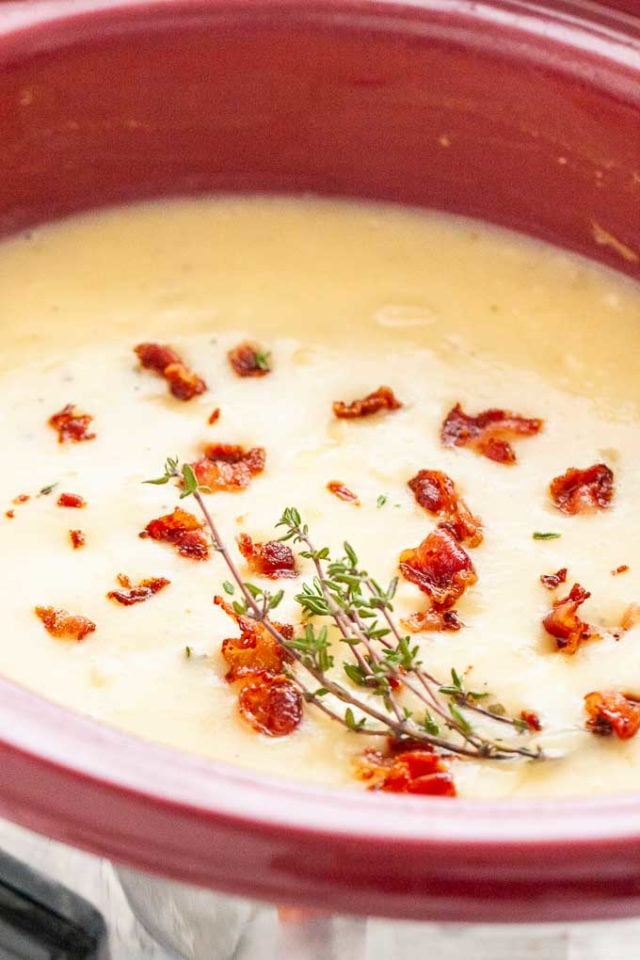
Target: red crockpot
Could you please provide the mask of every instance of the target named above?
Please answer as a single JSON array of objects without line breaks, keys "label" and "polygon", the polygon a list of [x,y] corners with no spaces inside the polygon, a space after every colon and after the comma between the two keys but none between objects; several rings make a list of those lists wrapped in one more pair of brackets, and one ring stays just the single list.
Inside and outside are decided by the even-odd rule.
[{"label": "red crockpot", "polygon": [[[7,0],[0,4],[0,232],[6,234],[87,208],[156,196],[222,191],[312,192],[389,200],[468,214],[552,241],[640,277],[640,15],[640,0],[617,0],[616,9],[586,0],[201,0]],[[568,801],[477,802],[377,796],[282,782],[152,745],[62,709],[6,681],[0,681],[0,814],[55,838],[150,872],[228,892],[337,911],[431,920],[559,920],[640,914],[640,771],[638,795]]]}]

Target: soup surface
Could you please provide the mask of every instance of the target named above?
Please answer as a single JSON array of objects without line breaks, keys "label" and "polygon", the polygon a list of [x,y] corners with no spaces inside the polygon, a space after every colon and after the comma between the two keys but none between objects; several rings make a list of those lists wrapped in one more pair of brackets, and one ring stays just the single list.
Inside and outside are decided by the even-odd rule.
[{"label": "soup surface", "polygon": [[[449,528],[444,540],[465,554],[478,576],[448,607],[401,575],[393,614],[401,623],[418,610],[440,616],[440,629],[410,633],[428,673],[448,685],[453,667],[467,689],[491,694],[474,704],[513,716],[536,712],[525,733],[470,711],[464,717],[507,742],[545,750],[544,761],[452,759],[450,767],[459,796],[592,794],[640,788],[640,736],[622,739],[601,715],[598,735],[586,729],[585,694],[610,691],[640,696],[640,629],[630,605],[640,600],[640,395],[635,358],[640,355],[640,291],[630,283],[568,254],[468,221],[374,205],[259,198],[162,202],[86,216],[11,239],[0,248],[0,316],[4,335],[0,363],[2,416],[0,672],[74,709],[163,743],[286,777],[365,788],[354,774],[354,759],[371,743],[306,703],[301,723],[287,737],[257,733],[237,709],[242,683],[227,683],[221,641],[240,632],[214,598],[230,574],[215,550],[204,562],[140,532],[179,505],[179,487],[142,483],[161,476],[167,456],[197,463],[208,443],[264,449],[264,467],[243,473],[244,486],[202,495],[244,578],[286,593],[273,618],[299,627],[301,610],[294,597],[313,576],[311,560],[297,559],[297,577],[270,582],[250,573],[235,541],[244,532],[260,545],[282,534],[273,528],[285,507],[297,507],[315,543],[340,555],[346,538],[370,573],[385,585],[398,574],[399,556],[439,528],[444,516],[421,506],[408,482],[422,470],[446,473],[484,530],[482,544],[457,543]],[[494,408],[543,421],[508,437],[515,463],[503,444],[446,445],[440,436],[444,419],[457,403],[471,417]],[[141,343],[169,344],[208,387],[187,401],[172,396],[165,377],[142,367],[133,349]],[[555,504],[548,485],[568,470],[600,465],[598,505],[573,515]],[[388,384],[401,406],[358,418],[337,417],[332,404],[362,398]],[[576,651],[568,652],[555,621],[542,622],[577,582],[592,595],[568,613]],[[40,607],[61,609],[96,626],[79,641],[52,636]],[[238,376],[227,353],[247,339],[258,346],[258,376]],[[68,405],[94,419],[67,428],[94,439],[64,434],[64,421],[48,422]],[[143,581],[162,578],[141,602],[127,604],[106,595],[116,590],[131,600],[131,588]],[[332,672],[351,693],[381,707],[382,700],[344,676],[337,662]],[[350,489],[358,501],[343,499],[326,486],[333,482]],[[414,711],[411,694],[400,686],[393,699]],[[200,518],[198,504],[186,497],[179,506]],[[539,578],[568,568],[556,586]],[[348,649],[330,634],[335,650]]]}]

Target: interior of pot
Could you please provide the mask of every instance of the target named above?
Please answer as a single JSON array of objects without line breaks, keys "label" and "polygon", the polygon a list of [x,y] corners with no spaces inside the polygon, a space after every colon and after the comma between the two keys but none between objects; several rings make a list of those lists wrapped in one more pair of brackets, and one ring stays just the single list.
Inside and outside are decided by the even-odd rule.
[{"label": "interior of pot", "polygon": [[[640,275],[640,21],[586,2],[433,0],[419,5],[342,0],[231,0],[44,0],[0,6],[0,232],[6,234],[83,209],[147,197],[227,191],[304,192],[383,199],[476,216],[566,246],[634,276]],[[628,839],[640,833],[634,798],[597,804],[557,803],[512,806],[434,801],[427,821],[420,803],[367,797],[369,816],[363,819],[363,799],[289,784],[279,785],[140,742],[91,723],[0,681],[0,812],[52,835],[155,872],[231,891],[344,910],[423,918],[542,919],[619,914],[637,910],[640,861]],[[597,854],[602,868],[594,879],[592,864]],[[571,837],[571,852],[555,853]]]},{"label": "interior of pot", "polygon": [[[572,15],[587,7],[579,4],[488,3],[442,0],[419,7],[351,2],[261,3],[257,0],[117,3],[100,12],[101,3],[62,3],[56,5],[68,15],[63,22],[45,22],[3,40],[0,56],[0,228],[4,233],[88,207],[151,196],[217,191],[299,191],[375,198],[434,207],[490,220],[568,246],[628,272],[638,272],[638,109],[638,30],[623,14],[594,18],[589,28],[576,26]],[[92,17],[82,16],[82,7],[94,8]]]}]

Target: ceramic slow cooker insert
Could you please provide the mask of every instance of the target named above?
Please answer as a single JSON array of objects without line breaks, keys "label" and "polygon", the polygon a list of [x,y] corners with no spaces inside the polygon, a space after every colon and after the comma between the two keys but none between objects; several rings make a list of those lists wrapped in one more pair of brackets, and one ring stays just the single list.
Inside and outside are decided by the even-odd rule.
[{"label": "ceramic slow cooker insert", "polygon": [[[579,0],[425,0],[417,3],[365,0],[39,0],[0,5],[0,231],[5,235],[85,209],[149,197],[232,191],[302,192],[389,200],[472,215],[565,246],[633,276],[640,276],[640,27],[631,2],[614,8]],[[169,750],[104,727],[2,680],[0,687],[0,814],[46,834],[154,874],[230,893],[338,911],[428,920],[552,920],[629,915],[640,910],[640,781],[638,796],[554,802],[453,802],[345,793],[274,780]]]}]

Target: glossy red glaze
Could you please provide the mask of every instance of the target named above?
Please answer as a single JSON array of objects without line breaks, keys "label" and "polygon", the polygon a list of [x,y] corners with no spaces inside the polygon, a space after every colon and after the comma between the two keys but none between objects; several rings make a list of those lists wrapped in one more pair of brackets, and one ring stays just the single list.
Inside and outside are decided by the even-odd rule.
[{"label": "glossy red glaze", "polygon": [[[0,227],[4,234],[84,208],[144,197],[217,190],[305,190],[416,203],[478,216],[563,244],[636,276],[640,273],[640,21],[586,0],[433,0],[412,5],[379,0],[39,0],[0,4]],[[232,892],[327,909],[426,919],[534,921],[622,916],[640,912],[640,805],[638,797],[543,803],[486,803],[337,792],[272,780],[150,745],[60,709],[7,682],[0,682],[0,813],[34,829],[143,869]],[[638,7],[632,0],[618,0],[619,10]]]}]

